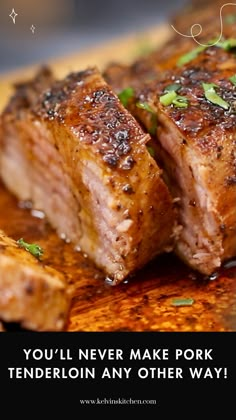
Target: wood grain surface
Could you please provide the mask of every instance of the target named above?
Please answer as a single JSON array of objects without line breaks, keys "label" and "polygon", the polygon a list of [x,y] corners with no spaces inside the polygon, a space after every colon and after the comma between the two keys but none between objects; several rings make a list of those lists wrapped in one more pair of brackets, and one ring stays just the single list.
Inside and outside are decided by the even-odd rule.
[{"label": "wood grain surface", "polygon": [[[200,275],[189,268],[176,257],[171,254],[161,256],[149,264],[135,276],[126,280],[123,284],[114,287],[106,284],[104,276],[85,256],[75,250],[70,243],[66,243],[56,235],[45,219],[36,218],[33,211],[17,201],[0,182],[0,227],[9,235],[15,239],[22,237],[28,242],[36,242],[44,248],[44,262],[61,271],[65,274],[73,295],[70,314],[66,330],[70,332],[75,331],[206,331],[236,331],[236,261],[227,262],[217,274],[208,278]],[[156,28],[152,28],[144,33],[132,34],[128,37],[116,40],[82,53],[60,58],[49,63],[60,78],[70,71],[79,70],[95,65],[102,69],[108,62],[116,60],[123,62],[130,62],[139,54],[140,48],[144,43],[154,47],[164,42],[170,34],[170,28],[165,25]],[[11,93],[12,83],[25,79],[32,75],[41,62],[28,68],[18,69],[10,74],[5,74],[0,77],[0,109],[5,105]],[[192,299],[192,304],[188,306],[174,306],[174,299],[188,299]]]}]

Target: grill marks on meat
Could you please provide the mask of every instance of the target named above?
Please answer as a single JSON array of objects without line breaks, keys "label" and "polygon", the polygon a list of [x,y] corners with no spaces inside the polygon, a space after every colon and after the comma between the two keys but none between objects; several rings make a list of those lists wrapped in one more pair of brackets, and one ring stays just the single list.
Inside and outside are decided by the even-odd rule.
[{"label": "grill marks on meat", "polygon": [[113,284],[118,283],[163,251],[171,248],[173,241],[173,229],[175,217],[171,196],[162,178],[162,172],[148,152],[145,144],[150,140],[149,135],[145,134],[138,123],[122,105],[96,69],[91,68],[83,72],[70,74],[63,81],[56,81],[51,85],[51,74],[48,85],[40,95],[34,88],[34,81],[29,84],[30,94],[28,96],[28,85],[23,88],[23,101],[18,101],[22,94],[22,90],[18,90],[2,116],[2,132],[0,166],[1,175],[7,187],[21,200],[31,200],[36,208],[44,211],[52,225],[62,237],[71,241],[91,258],[113,280]]},{"label": "grill marks on meat", "polygon": [[66,281],[63,275],[50,267],[44,265],[29,253],[25,250],[20,248],[14,240],[8,237],[0,229],[0,319],[5,322],[18,323],[25,329],[40,331],[60,331],[65,329],[69,311],[71,298],[66,286]]},{"label": "grill marks on meat", "polygon": [[[236,124],[235,104],[236,96],[236,87],[228,80],[236,71],[236,61],[233,54],[217,47],[211,47],[202,52],[196,59],[180,68],[175,68],[166,72],[163,80],[147,84],[142,88],[137,88],[135,97],[130,107],[133,113],[148,130],[150,126],[150,113],[136,107],[136,102],[147,102],[156,113],[158,121],[157,130],[157,144],[159,163],[165,169],[167,184],[175,197],[180,197],[179,206],[179,221],[183,228],[176,246],[176,251],[189,265],[203,273],[210,274],[220,267],[222,261],[236,255],[236,186],[235,182],[236,168],[235,164],[236,148],[235,128]],[[177,108],[173,105],[163,107],[158,99],[164,92],[166,87],[174,83],[179,83],[181,87],[177,94],[187,97],[189,104],[187,108]],[[217,84],[217,94],[230,104],[230,108],[226,110],[208,101],[205,97],[201,82]]]}]

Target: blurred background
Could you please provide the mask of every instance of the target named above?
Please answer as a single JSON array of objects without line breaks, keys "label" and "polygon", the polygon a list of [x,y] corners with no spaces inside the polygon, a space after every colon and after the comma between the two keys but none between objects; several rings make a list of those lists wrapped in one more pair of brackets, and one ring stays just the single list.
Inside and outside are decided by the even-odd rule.
[{"label": "blurred background", "polygon": [[[1,73],[26,65],[72,53],[76,53],[87,48],[133,32],[142,32],[147,28],[168,20],[172,16],[184,5],[189,2],[185,0],[86,0],[0,0],[0,69]],[[15,25],[9,16],[13,8],[16,14]],[[35,28],[34,34],[30,29],[32,24]]]}]

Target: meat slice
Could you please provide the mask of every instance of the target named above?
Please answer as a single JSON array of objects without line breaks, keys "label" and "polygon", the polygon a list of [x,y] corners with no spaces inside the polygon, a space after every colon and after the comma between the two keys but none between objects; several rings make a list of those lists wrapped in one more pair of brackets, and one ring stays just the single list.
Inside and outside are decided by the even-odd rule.
[{"label": "meat slice", "polygon": [[[104,77],[118,94],[128,87],[132,87],[134,92],[133,97],[128,100],[127,107],[130,111],[148,131],[155,135],[156,139],[152,146],[155,150],[158,163],[164,170],[164,177],[177,202],[179,196],[179,223],[183,225],[182,233],[176,247],[176,251],[189,265],[203,273],[210,274],[220,266],[222,262],[236,254],[235,223],[236,214],[235,209],[236,200],[235,193],[235,164],[234,105],[235,87],[228,78],[236,73],[236,67],[233,44],[236,29],[235,8],[233,4],[225,5],[222,10],[223,28],[220,27],[220,1],[197,2],[176,15],[171,22],[182,34],[190,34],[191,26],[197,23],[202,24],[202,34],[196,38],[202,44],[217,42],[222,28],[222,36],[217,47],[204,48],[191,38],[186,38],[173,31],[173,35],[163,47],[136,61],[130,66],[125,66],[118,63],[111,63],[104,71]],[[220,85],[220,93],[229,97],[230,106],[228,110],[222,109],[219,105],[210,103],[204,95],[202,82],[209,83],[214,82]],[[158,99],[165,94],[165,89],[176,83],[182,88],[176,94],[184,95],[189,101],[187,108],[177,108],[174,104],[164,107]],[[153,117],[157,119],[157,132],[153,133],[152,125]],[[143,110],[136,104],[143,104]],[[215,171],[217,176],[211,175]]]},{"label": "meat slice", "polygon": [[[208,43],[213,43],[217,41],[235,37],[236,29],[236,8],[235,4],[224,4],[219,0],[213,0],[201,1],[197,0],[187,5],[171,19],[170,24],[174,27],[170,29],[170,35],[167,41],[162,45],[157,46],[149,53],[139,57],[135,61],[129,65],[118,62],[111,62],[104,69],[103,74],[105,79],[117,93],[128,87],[134,88],[154,80],[159,80],[165,77],[165,71],[176,66],[179,58],[190,51],[195,50]],[[191,27],[194,35],[200,34],[193,39],[191,36]],[[222,19],[222,28],[220,18],[220,8]]]},{"label": "meat slice", "polygon": [[[142,87],[137,88],[129,107],[132,112],[149,131],[151,120],[150,115],[156,115],[158,121],[156,137],[157,157],[166,174],[166,181],[174,197],[179,197],[179,222],[183,227],[176,245],[176,252],[193,268],[207,275],[212,273],[220,267],[223,261],[236,255],[236,114],[235,109],[236,87],[236,62],[234,51],[230,46],[230,40],[225,40],[225,44],[207,48],[184,65],[175,67],[164,73],[162,80],[147,83]],[[140,109],[137,103],[145,104],[145,109]]]},{"label": "meat slice", "polygon": [[46,266],[25,249],[19,247],[16,241],[8,237],[0,229],[0,319],[5,322],[15,323],[19,323],[22,328],[38,331],[60,331],[65,329],[69,311],[71,299],[70,294],[67,289],[66,281],[63,275],[50,267]]},{"label": "meat slice", "polygon": [[17,91],[2,116],[2,129],[0,163],[1,176],[7,187],[21,200],[31,200],[34,207],[45,212],[49,221],[61,237],[72,242],[85,253],[102,269],[115,285],[160,253],[172,249],[173,245],[176,218],[171,196],[162,178],[162,172],[146,147],[150,137],[123,106],[95,68],[90,68],[85,71],[71,74],[61,81],[56,81],[39,96],[37,91],[32,95],[34,82],[30,82],[30,96],[26,85]]}]

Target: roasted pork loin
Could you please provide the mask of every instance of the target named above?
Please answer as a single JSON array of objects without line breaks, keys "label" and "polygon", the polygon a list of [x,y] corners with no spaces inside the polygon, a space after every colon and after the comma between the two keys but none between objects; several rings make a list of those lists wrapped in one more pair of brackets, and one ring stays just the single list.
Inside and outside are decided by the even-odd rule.
[{"label": "roasted pork loin", "polygon": [[71,302],[71,297],[66,285],[66,281],[63,275],[50,267],[46,266],[29,252],[18,245],[16,241],[6,236],[3,231],[0,231],[0,319],[7,323],[18,323],[22,328],[37,331],[60,331],[65,329]]},{"label": "roasted pork loin", "polygon": [[36,76],[36,89],[34,81],[19,85],[14,96],[1,116],[0,167],[1,176],[6,186],[21,200],[31,200],[34,207],[45,212],[48,219],[60,236],[73,243],[91,258],[106,274],[115,285],[159,254],[172,249],[176,230],[173,200],[162,178],[162,172],[146,147],[150,139],[130,113],[126,110],[96,69],[92,68],[85,71],[68,75],[64,80],[52,82],[52,75],[43,70],[43,92],[39,94],[41,75]]},{"label": "roasted pork loin", "polygon": [[[225,5],[221,10],[223,27],[220,27],[220,9],[223,3],[210,1],[200,2],[196,1],[176,16],[171,22],[177,30],[186,35],[190,35],[191,26],[197,23],[202,24],[202,33],[195,38],[203,45],[198,45],[194,39],[182,36],[173,30],[173,34],[164,46],[137,60],[130,66],[112,62],[104,71],[104,77],[117,94],[128,87],[133,87],[133,95],[127,103],[127,108],[153,136],[158,164],[164,169],[164,177],[174,197],[179,197],[179,223],[183,228],[175,250],[191,267],[205,274],[210,274],[220,267],[223,261],[236,255],[236,166],[235,109],[236,89],[235,84],[228,79],[236,74],[235,48],[236,44],[234,36],[236,32],[235,5],[231,4]],[[226,110],[218,104],[210,102],[204,93],[203,83],[208,84],[218,94],[229,103]],[[160,97],[165,95],[169,89],[175,89],[177,84],[177,91],[171,94],[186,97],[187,105],[171,103],[167,106],[161,104]],[[156,130],[153,134],[153,120],[157,118]],[[217,46],[205,48],[207,44],[213,44],[217,42]]]},{"label": "roasted pork loin", "polygon": [[162,73],[156,81],[136,84],[133,96],[129,102],[128,107],[135,117],[150,131],[153,114],[157,119],[156,142],[158,163],[164,168],[167,183],[174,197],[179,197],[179,223],[183,226],[176,247],[176,253],[193,268],[205,274],[210,274],[219,268],[223,261],[236,255],[236,114],[235,110],[236,92],[236,61],[234,53],[234,44],[232,40],[223,39],[217,46],[211,47],[196,51],[196,46],[193,54],[191,48],[184,58],[186,62],[181,64],[181,59],[169,70]]}]

